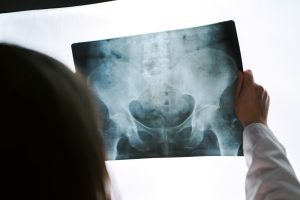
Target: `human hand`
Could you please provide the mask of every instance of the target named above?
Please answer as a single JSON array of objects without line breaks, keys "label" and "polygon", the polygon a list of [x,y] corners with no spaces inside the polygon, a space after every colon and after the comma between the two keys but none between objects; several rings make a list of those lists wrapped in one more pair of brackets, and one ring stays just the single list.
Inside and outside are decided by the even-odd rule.
[{"label": "human hand", "polygon": [[270,99],[268,94],[266,90],[262,86],[257,84],[254,82],[252,73],[249,69],[243,72],[239,72],[238,76],[236,89],[235,94],[235,109],[237,116],[243,125],[245,127],[252,123],[264,123],[267,127],[267,119]]}]

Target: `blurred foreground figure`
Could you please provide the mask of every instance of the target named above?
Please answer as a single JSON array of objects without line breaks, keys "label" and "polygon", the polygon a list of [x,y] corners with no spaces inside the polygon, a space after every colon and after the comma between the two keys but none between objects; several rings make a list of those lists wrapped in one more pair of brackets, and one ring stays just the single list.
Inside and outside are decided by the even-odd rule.
[{"label": "blurred foreground figure", "polygon": [[244,126],[243,141],[243,149],[247,165],[249,169],[246,178],[246,200],[273,200],[277,199],[286,200],[300,200],[300,185],[295,174],[293,169],[286,156],[285,148],[280,143],[268,127],[267,122],[269,103],[269,96],[264,88],[254,82],[252,72],[248,70],[244,72],[239,72],[235,97],[235,109],[238,117]]},{"label": "blurred foreground figure", "polygon": [[0,63],[1,118],[0,149],[1,169],[0,176],[1,188],[0,199],[43,199],[88,200],[109,199],[107,192],[107,184],[108,176],[105,166],[102,139],[99,133],[100,127],[99,121],[89,94],[81,81],[68,69],[62,64],[49,57],[33,51],[14,46],[0,44]]}]

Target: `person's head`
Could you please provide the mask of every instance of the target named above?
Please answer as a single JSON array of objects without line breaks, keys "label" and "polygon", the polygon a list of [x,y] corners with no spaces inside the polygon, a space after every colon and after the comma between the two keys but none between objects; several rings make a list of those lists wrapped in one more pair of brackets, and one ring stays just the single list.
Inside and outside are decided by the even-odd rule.
[{"label": "person's head", "polygon": [[61,63],[45,55],[26,49],[10,45],[0,44],[0,90],[1,94],[0,107],[1,118],[0,135],[0,170],[0,181],[4,191],[10,195],[10,199],[20,196],[27,199],[83,199],[87,200],[106,199],[107,195],[107,181],[108,177],[104,161],[104,154],[101,135],[101,124],[89,94],[82,81]]}]

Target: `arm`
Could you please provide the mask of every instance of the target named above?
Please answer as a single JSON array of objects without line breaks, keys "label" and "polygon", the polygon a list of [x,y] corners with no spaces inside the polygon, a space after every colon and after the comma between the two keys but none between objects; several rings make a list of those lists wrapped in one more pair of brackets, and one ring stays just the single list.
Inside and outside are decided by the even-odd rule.
[{"label": "arm", "polygon": [[268,127],[267,123],[267,119],[269,104],[269,96],[263,87],[257,84],[253,80],[253,76],[251,71],[239,72],[239,75],[235,97],[235,109],[238,117],[245,128],[243,134],[244,142],[244,146],[243,146],[246,163],[249,169],[246,178],[246,199],[262,200],[265,199],[286,199],[290,200],[295,199],[300,199],[300,185],[290,163],[287,158],[284,147],[279,142]]},{"label": "arm", "polygon": [[248,170],[245,186],[246,188],[246,199],[253,199],[257,200],[270,199],[288,199],[286,200],[300,199],[300,185],[291,165],[287,159],[285,149],[279,142],[268,127],[260,123],[252,123],[245,128],[244,133],[244,153]]}]

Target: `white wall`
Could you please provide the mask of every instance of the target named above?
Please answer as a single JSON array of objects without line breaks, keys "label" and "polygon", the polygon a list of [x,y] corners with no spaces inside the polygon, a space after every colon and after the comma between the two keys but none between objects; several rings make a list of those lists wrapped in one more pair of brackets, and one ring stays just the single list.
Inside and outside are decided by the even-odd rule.
[{"label": "white wall", "polygon": [[[62,9],[56,9],[5,14],[0,14],[0,42],[8,42],[17,44],[43,52],[63,62],[74,70],[71,48],[71,43],[89,40],[94,40],[152,32],[197,26],[232,19],[236,22],[244,67],[252,69],[256,81],[264,86],[268,90],[271,97],[271,104],[269,116],[269,125],[277,137],[287,149],[288,156],[298,176],[300,176],[300,151],[299,143],[300,139],[300,85],[300,58],[299,54],[300,38],[300,1],[294,0],[263,0],[243,1],[231,0],[223,1],[211,0],[207,1],[191,0],[177,1],[159,0],[155,1],[137,0],[119,0],[121,1]],[[197,157],[191,158],[150,159],[124,161],[112,161],[107,163],[112,179],[116,199],[133,200],[162,200],[169,199],[176,200],[187,199],[191,200],[195,199],[244,199],[244,180],[247,169],[243,157]]]}]

